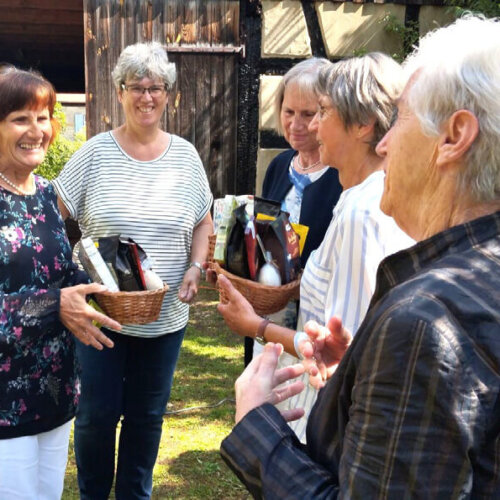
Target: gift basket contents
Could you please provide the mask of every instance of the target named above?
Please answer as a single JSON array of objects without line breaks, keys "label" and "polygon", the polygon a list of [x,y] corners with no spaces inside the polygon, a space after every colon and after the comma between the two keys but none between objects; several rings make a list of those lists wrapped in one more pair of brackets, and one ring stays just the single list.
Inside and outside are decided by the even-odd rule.
[{"label": "gift basket contents", "polygon": [[[216,273],[225,275],[237,289],[246,297],[258,314],[270,314],[281,310],[290,300],[299,296],[301,266],[300,257],[307,235],[308,228],[302,225],[289,223],[289,214],[281,210],[280,203],[249,195],[236,196],[228,195],[224,198],[214,201],[214,220],[215,234],[209,238],[209,265]],[[228,300],[219,289],[221,303]]]},{"label": "gift basket contents", "polygon": [[142,248],[130,238],[115,235],[101,238],[94,242],[91,238],[82,238],[78,254],[79,259],[83,267],[93,281],[104,284],[109,290],[94,294],[95,300],[104,313],[122,324],[145,324],[158,320],[164,296],[168,289],[168,285],[153,271],[151,262]]}]

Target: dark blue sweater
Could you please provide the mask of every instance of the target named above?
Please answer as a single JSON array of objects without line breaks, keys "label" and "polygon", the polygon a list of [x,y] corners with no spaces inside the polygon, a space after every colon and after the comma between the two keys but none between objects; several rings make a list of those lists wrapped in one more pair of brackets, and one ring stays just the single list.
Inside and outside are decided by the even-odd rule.
[{"label": "dark blue sweater", "polygon": [[[312,183],[305,188],[301,205],[300,218],[300,223],[309,227],[309,231],[301,258],[303,268],[311,252],[319,246],[323,239],[332,217],[332,211],[342,191],[342,187],[339,182],[337,169],[329,168],[317,181]],[[287,174],[292,157],[296,154],[295,150],[291,149],[281,153],[271,161],[267,170],[263,184],[262,197],[281,202],[293,186]]]}]

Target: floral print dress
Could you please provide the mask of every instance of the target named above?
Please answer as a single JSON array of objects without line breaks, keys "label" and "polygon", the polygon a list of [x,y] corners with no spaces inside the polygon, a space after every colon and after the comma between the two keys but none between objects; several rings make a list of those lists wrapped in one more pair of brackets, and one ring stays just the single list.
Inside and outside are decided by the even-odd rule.
[{"label": "floral print dress", "polygon": [[36,434],[54,429],[72,418],[79,394],[79,379],[77,375],[73,336],[59,320],[60,288],[86,282],[86,277],[71,260],[71,251],[53,188],[45,179],[35,175],[36,193],[28,196],[18,195],[0,187],[0,439]]}]

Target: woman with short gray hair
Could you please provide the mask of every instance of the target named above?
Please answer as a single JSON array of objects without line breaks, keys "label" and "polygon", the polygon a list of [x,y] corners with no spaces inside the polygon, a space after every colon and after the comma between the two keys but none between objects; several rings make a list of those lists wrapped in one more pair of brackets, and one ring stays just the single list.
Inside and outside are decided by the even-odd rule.
[{"label": "woman with short gray hair", "polygon": [[166,86],[167,90],[171,90],[176,80],[176,69],[175,64],[169,61],[166,55],[166,50],[159,42],[153,42],[149,43],[140,43],[128,46],[123,50],[115,67],[111,74],[116,88],[120,89],[123,84],[127,81],[134,78],[138,79],[155,76],[160,78]]},{"label": "woman with short gray hair", "polygon": [[[275,101],[275,114],[278,133],[283,135],[291,147],[277,155],[268,166],[262,188],[262,197],[281,203],[281,209],[289,213],[290,222],[306,225],[309,229],[301,256],[301,265],[304,267],[311,252],[319,246],[330,223],[332,211],[342,191],[336,170],[328,167],[320,161],[319,146],[314,133],[307,129],[317,110],[317,96],[315,89],[320,69],[329,64],[328,60],[319,58],[310,58],[293,66],[281,79],[276,92]],[[283,310],[268,317],[273,321],[289,328],[296,328],[298,311],[297,302],[294,298]],[[262,346],[246,336],[245,341],[245,365],[251,360],[252,356],[261,353]]]},{"label": "woman with short gray hair", "polygon": [[[308,126],[318,140],[321,163],[335,166],[344,190],[333,212],[333,216],[323,240],[317,249],[311,253],[302,276],[300,287],[299,329],[305,328],[305,322],[315,322],[320,325],[326,325],[332,316],[340,317],[347,329],[355,334],[364,317],[374,291],[376,274],[379,262],[386,256],[411,245],[413,241],[397,227],[393,219],[383,214],[379,207],[384,185],[384,177],[381,160],[375,152],[375,144],[388,128],[394,105],[404,84],[402,68],[387,56],[380,54],[370,54],[326,65],[321,68],[316,88],[320,109]],[[298,363],[297,354],[305,333],[267,323],[254,313],[242,314],[242,310],[249,311],[249,307],[241,307],[245,299],[234,290],[228,281],[221,277],[220,282],[230,300],[228,305],[219,305],[219,309],[232,331],[253,335],[263,327],[266,341],[282,343],[288,354],[280,356],[280,367]],[[304,376],[305,389],[299,394],[277,405],[280,410],[289,414],[296,408],[304,408],[304,416],[290,423],[298,438],[304,442],[307,417],[316,399],[316,389],[308,384],[308,377]],[[321,385],[321,381],[316,379],[316,385]]]},{"label": "woman with short gray hair", "polygon": [[324,68],[319,75],[315,90],[320,94],[324,94],[335,104],[335,108],[346,130],[357,124],[366,124],[373,122],[375,128],[370,142],[373,147],[371,152],[375,153],[375,146],[389,128],[394,106],[394,97],[400,94],[404,79],[404,75],[399,64],[386,55],[378,52],[373,52],[362,57],[350,58]]},{"label": "woman with short gray hair", "polygon": [[175,81],[175,65],[169,61],[165,48],[156,42],[131,45],[123,50],[112,73],[118,97],[125,115],[125,122],[113,130],[93,137],[72,157],[54,183],[60,199],[62,214],[78,220],[83,237],[97,238],[117,234],[130,237],[142,247],[154,264],[154,270],[170,288],[165,297],[159,319],[146,325],[125,325],[121,333],[106,331],[116,346],[105,355],[96,356],[83,344],[77,344],[77,352],[82,368],[82,394],[76,415],[74,436],[81,499],[109,498],[115,470],[115,439],[117,424],[122,416],[115,486],[116,498],[151,498],[152,475],[162,431],[163,414],[169,397],[175,367],[188,318],[189,304],[197,293],[201,272],[201,263],[205,261],[208,250],[208,235],[213,232],[210,211],[212,198],[204,168],[194,147],[183,139],[160,129],[160,122],[167,105],[168,93]]}]

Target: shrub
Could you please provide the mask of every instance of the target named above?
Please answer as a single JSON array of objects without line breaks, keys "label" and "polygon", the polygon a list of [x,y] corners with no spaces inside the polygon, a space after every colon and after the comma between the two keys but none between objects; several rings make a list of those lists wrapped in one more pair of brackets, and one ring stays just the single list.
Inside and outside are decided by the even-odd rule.
[{"label": "shrub", "polygon": [[481,13],[488,17],[500,17],[500,1],[496,0],[447,0],[446,4],[454,7],[454,12],[457,17],[461,16],[465,11],[471,11],[475,13]]},{"label": "shrub", "polygon": [[36,173],[50,180],[57,176],[74,152],[80,148],[85,141],[85,131],[83,130],[77,133],[74,140],[69,139],[62,134],[67,125],[67,122],[65,114],[60,103],[56,103],[54,115],[61,125],[61,132],[48,150],[43,163],[36,169]]}]

